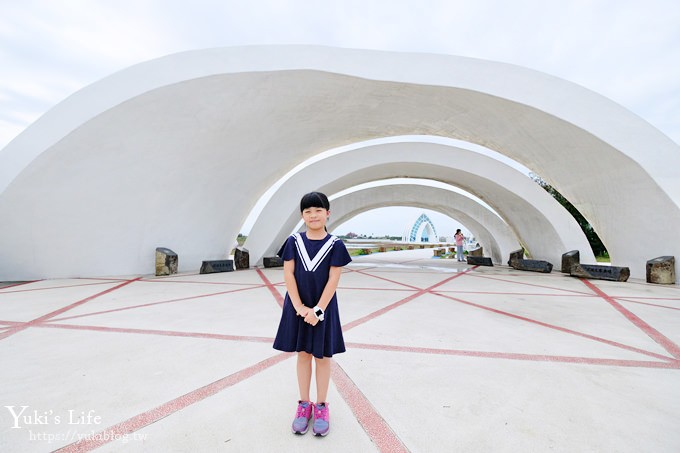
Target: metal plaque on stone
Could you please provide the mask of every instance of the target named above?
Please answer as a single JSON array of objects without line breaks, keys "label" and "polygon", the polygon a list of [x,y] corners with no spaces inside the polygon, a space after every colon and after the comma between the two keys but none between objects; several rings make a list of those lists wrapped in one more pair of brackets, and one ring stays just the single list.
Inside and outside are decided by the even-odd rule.
[{"label": "metal plaque on stone", "polygon": [[204,274],[224,272],[229,272],[234,271],[234,264],[233,260],[211,260],[207,261],[203,261],[200,270],[200,274]]},{"label": "metal plaque on stone", "polygon": [[577,264],[571,267],[570,274],[571,276],[590,279],[599,279],[604,280],[626,282],[630,275],[630,271],[628,267],[624,267],[601,265]]}]

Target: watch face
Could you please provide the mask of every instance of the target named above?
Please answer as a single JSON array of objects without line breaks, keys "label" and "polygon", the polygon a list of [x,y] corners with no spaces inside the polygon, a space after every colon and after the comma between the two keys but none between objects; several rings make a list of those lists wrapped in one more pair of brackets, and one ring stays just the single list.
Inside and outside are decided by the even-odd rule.
[{"label": "watch face", "polygon": [[323,313],[324,312],[320,309],[317,309],[315,312],[315,313],[317,316],[321,316]]}]

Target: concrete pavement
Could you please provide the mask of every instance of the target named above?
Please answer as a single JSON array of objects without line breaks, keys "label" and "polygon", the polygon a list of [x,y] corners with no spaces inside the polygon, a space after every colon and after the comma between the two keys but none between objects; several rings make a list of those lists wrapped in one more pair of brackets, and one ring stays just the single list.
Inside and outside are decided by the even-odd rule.
[{"label": "concrete pavement", "polygon": [[259,269],[217,274],[50,280],[6,285],[0,289],[0,403],[0,451],[222,451],[231,452],[310,451],[515,452],[678,452],[680,447],[680,288],[631,280],[626,283],[581,280],[556,272],[544,274],[516,271],[506,266],[473,267],[451,260],[433,259],[430,249],[359,256],[343,273],[338,294],[348,352],[335,356],[330,392],[331,433],[325,438],[291,435],[290,426],[298,397],[294,356],[271,349],[285,289],[281,269]]}]

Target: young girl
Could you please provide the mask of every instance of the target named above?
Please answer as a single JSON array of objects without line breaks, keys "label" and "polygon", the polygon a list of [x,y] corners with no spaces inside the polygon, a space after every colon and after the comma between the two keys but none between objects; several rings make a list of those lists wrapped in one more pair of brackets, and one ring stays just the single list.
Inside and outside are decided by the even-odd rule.
[{"label": "young girl", "polygon": [[464,249],[463,251],[464,240],[464,236],[460,229],[457,229],[454,237],[456,245],[456,255],[457,261],[461,262],[465,262]]},{"label": "young girl", "polygon": [[[297,373],[300,397],[292,428],[293,434],[306,434],[313,411],[314,418],[313,431],[316,436],[326,436],[329,431],[329,414],[327,396],[330,378],[330,358],[333,354],[345,352],[345,348],[339,315],[336,293],[342,267],[349,263],[351,259],[342,241],[328,233],[325,227],[330,211],[329,201],[323,193],[312,192],[303,196],[300,205],[301,214],[306,226],[306,232],[293,234],[286,241],[278,254],[284,261],[284,277],[287,289],[280,323],[273,347],[278,350],[297,353]],[[316,366],[317,404],[310,402],[310,385],[312,373],[312,355]]]}]

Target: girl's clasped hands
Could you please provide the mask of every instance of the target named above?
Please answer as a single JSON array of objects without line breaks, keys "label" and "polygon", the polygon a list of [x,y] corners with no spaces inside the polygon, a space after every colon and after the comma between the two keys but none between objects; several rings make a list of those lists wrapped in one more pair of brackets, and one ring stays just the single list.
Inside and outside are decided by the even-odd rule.
[{"label": "girl's clasped hands", "polygon": [[297,315],[303,317],[305,322],[313,326],[314,326],[320,321],[314,314],[312,309],[304,305],[298,309],[296,309]]}]

